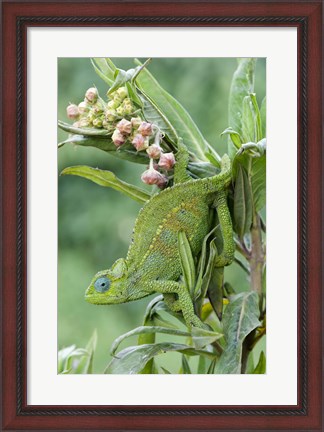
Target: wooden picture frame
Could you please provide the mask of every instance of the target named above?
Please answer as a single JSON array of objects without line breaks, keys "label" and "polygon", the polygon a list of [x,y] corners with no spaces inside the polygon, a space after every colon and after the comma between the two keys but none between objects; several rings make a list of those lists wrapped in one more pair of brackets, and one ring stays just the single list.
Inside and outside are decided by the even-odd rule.
[{"label": "wooden picture frame", "polygon": [[[16,2],[4,0],[2,5],[3,37],[3,86],[2,179],[3,183],[2,278],[2,359],[3,430],[73,430],[125,430],[129,429],[146,430],[170,429],[210,430],[298,430],[319,431],[323,428],[322,384],[322,274],[321,264],[322,144],[321,120],[322,116],[322,34],[323,26],[321,1],[290,1],[280,2],[254,1],[249,3],[235,2],[180,2],[176,3],[144,2],[68,2],[54,1]],[[293,406],[31,406],[26,403],[27,387],[27,307],[27,276],[26,272],[27,250],[27,159],[28,155],[26,122],[27,108],[26,82],[27,78],[26,52],[27,44],[26,29],[31,26],[85,26],[91,26],[259,26],[292,26],[298,28],[298,328],[298,404]]]}]

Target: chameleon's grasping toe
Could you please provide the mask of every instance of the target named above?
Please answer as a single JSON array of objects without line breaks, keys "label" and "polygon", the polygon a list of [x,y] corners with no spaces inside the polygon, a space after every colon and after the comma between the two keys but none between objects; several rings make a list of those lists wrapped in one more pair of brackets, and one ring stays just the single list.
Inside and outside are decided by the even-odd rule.
[{"label": "chameleon's grasping toe", "polygon": [[95,304],[115,304],[136,300],[156,292],[165,294],[169,304],[171,296],[176,297],[174,308],[181,311],[188,327],[194,326],[202,328],[203,324],[194,313],[193,303],[185,286],[178,282],[181,274],[181,264],[178,249],[178,231],[184,231],[189,241],[193,256],[197,256],[201,250],[203,240],[209,230],[209,207],[214,203],[217,209],[219,221],[223,237],[223,250],[218,259],[217,266],[223,266],[228,264],[233,260],[234,252],[234,246],[231,220],[226,200],[226,189],[231,180],[231,163],[227,155],[223,156],[221,163],[221,171],[218,175],[202,179],[193,180],[186,172],[189,156],[185,145],[179,145],[179,149],[176,159],[174,178],[175,184],[154,196],[143,206],[136,221],[133,234],[133,241],[130,246],[126,259],[118,259],[110,269],[102,271],[96,274],[86,292],[85,298],[89,302]]}]

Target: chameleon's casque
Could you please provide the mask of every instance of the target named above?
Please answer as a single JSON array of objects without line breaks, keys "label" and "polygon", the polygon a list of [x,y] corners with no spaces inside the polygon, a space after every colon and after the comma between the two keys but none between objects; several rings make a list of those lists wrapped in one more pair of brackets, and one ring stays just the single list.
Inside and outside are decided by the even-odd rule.
[{"label": "chameleon's casque", "polygon": [[170,308],[175,311],[181,311],[188,326],[203,326],[198,317],[194,314],[192,302],[186,287],[178,282],[181,272],[181,266],[179,254],[178,235],[179,231],[185,232],[191,247],[193,256],[197,256],[201,249],[203,240],[209,230],[209,208],[213,203],[216,207],[223,238],[223,250],[218,259],[218,266],[228,265],[233,259],[234,249],[231,220],[227,204],[225,191],[231,180],[231,167],[230,160],[226,154],[221,160],[221,171],[217,176],[194,180],[187,174],[186,169],[188,162],[188,153],[185,146],[180,145],[176,160],[174,179],[175,184],[154,196],[144,205],[139,214],[135,223],[132,242],[129,248],[126,260],[120,259],[115,262],[111,269],[102,271],[96,274],[86,292],[86,300],[91,303],[98,304],[113,304],[126,302],[138,299],[156,292],[164,294],[165,300]]}]

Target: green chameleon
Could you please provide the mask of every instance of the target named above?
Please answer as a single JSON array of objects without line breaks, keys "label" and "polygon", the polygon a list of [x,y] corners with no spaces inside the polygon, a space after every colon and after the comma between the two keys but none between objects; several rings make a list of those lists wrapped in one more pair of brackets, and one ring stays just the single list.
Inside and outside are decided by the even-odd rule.
[{"label": "green chameleon", "polygon": [[182,143],[177,153],[174,171],[174,185],[153,196],[141,209],[135,223],[132,242],[129,248],[126,259],[118,259],[110,269],[101,271],[96,274],[86,292],[85,299],[92,304],[112,304],[123,303],[136,300],[154,293],[162,293],[167,306],[173,311],[181,311],[187,326],[203,327],[201,320],[195,315],[192,301],[188,290],[179,280],[181,273],[181,263],[179,254],[178,237],[179,231],[183,231],[186,235],[195,258],[201,250],[203,240],[209,231],[209,209],[212,204],[216,207],[223,240],[223,249],[216,262],[216,267],[224,267],[232,262],[234,254],[234,247],[232,225],[226,197],[226,188],[231,180],[231,163],[228,156],[224,155],[221,161],[221,172],[214,176],[202,179],[192,179],[186,171],[189,159],[188,151]]}]

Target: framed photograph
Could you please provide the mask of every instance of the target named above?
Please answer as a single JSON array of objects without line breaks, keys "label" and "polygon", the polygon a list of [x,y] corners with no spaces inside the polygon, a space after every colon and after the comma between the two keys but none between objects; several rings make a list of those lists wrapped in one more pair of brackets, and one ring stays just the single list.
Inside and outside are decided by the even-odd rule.
[{"label": "framed photograph", "polygon": [[3,23],[2,240],[2,359],[2,430],[132,430],[322,430],[322,267],[321,263],[322,145],[322,1],[229,3],[97,2],[3,2]]}]

